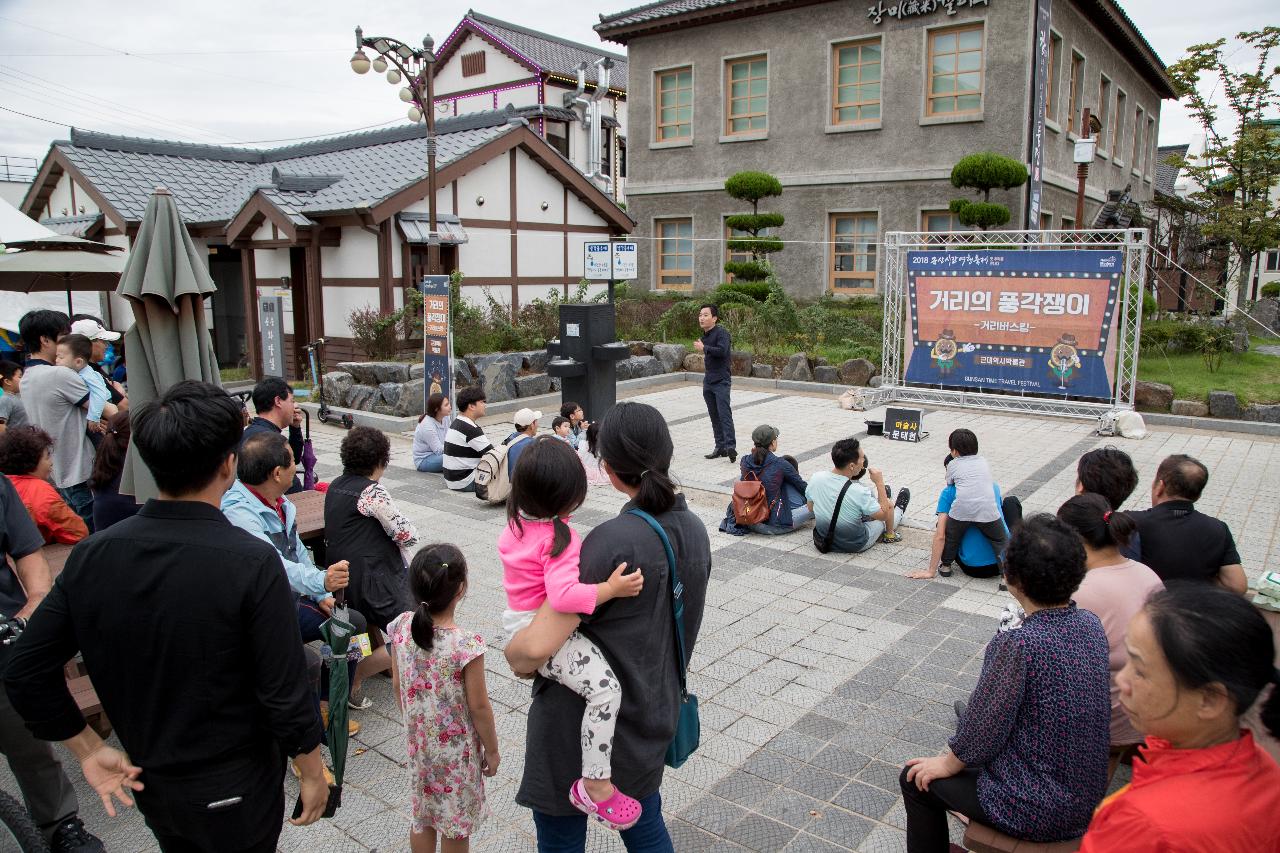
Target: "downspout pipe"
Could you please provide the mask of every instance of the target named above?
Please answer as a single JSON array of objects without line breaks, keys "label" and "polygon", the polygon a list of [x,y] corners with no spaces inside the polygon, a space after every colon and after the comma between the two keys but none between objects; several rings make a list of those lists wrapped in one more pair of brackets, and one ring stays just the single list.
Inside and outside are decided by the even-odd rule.
[{"label": "downspout pipe", "polygon": [[600,103],[607,93],[609,88],[613,60],[608,57],[600,57],[596,62],[596,84],[590,100],[589,153],[587,177],[608,182],[608,177],[602,174],[602,165],[603,129],[601,125],[601,114]]}]

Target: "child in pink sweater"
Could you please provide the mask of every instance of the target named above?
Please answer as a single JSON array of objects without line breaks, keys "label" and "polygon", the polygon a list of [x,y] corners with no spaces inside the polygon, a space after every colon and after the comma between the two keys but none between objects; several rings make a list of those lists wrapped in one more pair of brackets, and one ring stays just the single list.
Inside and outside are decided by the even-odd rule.
[{"label": "child in pink sweater", "polygon": [[[545,601],[558,612],[589,614],[612,598],[638,596],[644,581],[639,570],[626,575],[627,563],[620,564],[606,582],[586,585],[579,580],[580,537],[565,521],[584,502],[588,488],[584,468],[570,445],[553,437],[538,438],[521,454],[508,501],[508,525],[497,540],[509,606],[503,617],[504,628],[510,635],[528,626]],[[621,698],[621,687],[607,660],[595,644],[575,630],[561,647],[539,670],[540,674],[573,690],[587,702],[581,726],[582,777],[573,784],[569,793],[571,804],[611,829],[624,830],[634,826],[642,811],[638,801],[615,788],[611,782],[611,750]]]}]

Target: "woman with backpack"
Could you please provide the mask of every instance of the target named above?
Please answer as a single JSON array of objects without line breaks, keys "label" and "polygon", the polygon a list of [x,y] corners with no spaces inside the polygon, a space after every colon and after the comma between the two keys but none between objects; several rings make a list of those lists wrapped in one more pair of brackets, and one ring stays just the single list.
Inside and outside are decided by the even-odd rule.
[{"label": "woman with backpack", "polygon": [[806,503],[807,484],[800,476],[795,466],[784,457],[776,455],[779,433],[776,427],[765,424],[757,427],[752,431],[753,450],[740,460],[741,478],[735,486],[732,508],[737,525],[758,533],[769,535],[779,535],[792,532],[812,519],[813,515]]}]

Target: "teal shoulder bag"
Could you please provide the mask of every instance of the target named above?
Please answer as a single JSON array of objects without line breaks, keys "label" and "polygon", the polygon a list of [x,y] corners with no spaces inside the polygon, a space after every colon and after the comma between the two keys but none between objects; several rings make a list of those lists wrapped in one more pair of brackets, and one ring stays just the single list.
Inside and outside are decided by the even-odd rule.
[{"label": "teal shoulder bag", "polygon": [[680,704],[675,734],[667,749],[665,764],[673,768],[679,768],[698,748],[700,740],[700,726],[697,697],[687,691],[686,666],[687,659],[683,620],[684,611],[683,598],[683,585],[679,577],[674,553],[668,537],[658,521],[645,511],[633,508],[627,512],[644,520],[658,535],[663,545],[671,576],[671,605],[677,656],[676,660],[680,690]]}]

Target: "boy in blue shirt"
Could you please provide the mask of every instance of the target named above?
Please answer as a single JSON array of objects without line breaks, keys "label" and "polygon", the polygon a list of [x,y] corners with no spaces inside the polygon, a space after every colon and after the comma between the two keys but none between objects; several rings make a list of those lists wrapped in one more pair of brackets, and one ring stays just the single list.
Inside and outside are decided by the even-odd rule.
[{"label": "boy in blue shirt", "polygon": [[116,414],[118,408],[110,403],[110,393],[102,376],[89,363],[92,352],[92,343],[85,335],[69,334],[58,338],[56,364],[73,370],[85,381],[88,391],[86,422],[89,436],[96,448],[106,430],[105,421]]}]

